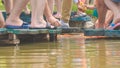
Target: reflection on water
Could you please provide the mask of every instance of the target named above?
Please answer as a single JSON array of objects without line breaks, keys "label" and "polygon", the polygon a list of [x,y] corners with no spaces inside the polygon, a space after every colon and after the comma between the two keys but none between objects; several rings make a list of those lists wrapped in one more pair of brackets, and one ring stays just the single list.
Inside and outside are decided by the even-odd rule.
[{"label": "reflection on water", "polygon": [[110,40],[100,39],[95,40],[95,39],[90,40],[85,39],[82,35],[60,35],[57,43],[43,42],[38,43],[22,44],[18,46],[9,46],[3,45],[5,46],[0,46],[0,68],[119,68],[120,66],[120,40]]}]

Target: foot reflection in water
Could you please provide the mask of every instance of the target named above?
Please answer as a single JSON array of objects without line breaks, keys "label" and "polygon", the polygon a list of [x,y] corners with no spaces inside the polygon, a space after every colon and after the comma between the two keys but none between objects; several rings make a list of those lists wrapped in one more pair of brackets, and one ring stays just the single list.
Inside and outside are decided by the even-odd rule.
[{"label": "foot reflection in water", "polygon": [[59,43],[61,43],[58,45],[62,46],[60,48],[62,51],[62,56],[61,54],[62,58],[60,58],[64,61],[63,62],[59,62],[59,65],[61,63],[62,64],[62,68],[87,68],[86,54],[85,47],[85,40],[83,36],[81,35],[63,35],[65,36],[61,35],[59,39]]}]

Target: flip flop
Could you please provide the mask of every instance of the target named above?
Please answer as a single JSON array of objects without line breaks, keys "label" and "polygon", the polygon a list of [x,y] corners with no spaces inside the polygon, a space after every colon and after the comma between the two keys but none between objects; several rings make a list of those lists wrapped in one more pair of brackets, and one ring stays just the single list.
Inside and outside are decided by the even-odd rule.
[{"label": "flip flop", "polygon": [[46,27],[29,27],[29,29],[55,29],[57,27],[52,26],[51,28],[51,25],[46,25]]},{"label": "flip flop", "polygon": [[109,27],[106,29],[111,30],[116,30],[120,29],[120,23],[114,24],[115,23],[111,23]]},{"label": "flip flop", "polygon": [[113,25],[113,29],[115,30],[119,30],[120,28],[120,23],[117,23],[117,25],[116,23],[114,27]]},{"label": "flip flop", "polygon": [[29,25],[29,23],[25,22],[23,22],[23,25]]},{"label": "flip flop", "polygon": [[29,29],[29,27],[30,27],[28,23],[24,23],[20,26],[8,25],[6,25],[6,28],[9,29]]},{"label": "flip flop", "polygon": [[48,27],[29,27],[29,29],[46,29]]},{"label": "flip flop", "polygon": [[47,23],[47,24],[46,28],[51,29],[53,29],[58,28],[52,25],[48,22]]}]

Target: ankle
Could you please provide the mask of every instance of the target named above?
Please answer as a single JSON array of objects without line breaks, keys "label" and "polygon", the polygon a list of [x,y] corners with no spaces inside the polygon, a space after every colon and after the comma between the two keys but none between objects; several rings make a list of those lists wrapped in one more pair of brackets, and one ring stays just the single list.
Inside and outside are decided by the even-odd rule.
[{"label": "ankle", "polygon": [[6,24],[21,24],[23,21],[21,19],[13,18],[15,19],[11,18],[9,18],[6,20]]}]

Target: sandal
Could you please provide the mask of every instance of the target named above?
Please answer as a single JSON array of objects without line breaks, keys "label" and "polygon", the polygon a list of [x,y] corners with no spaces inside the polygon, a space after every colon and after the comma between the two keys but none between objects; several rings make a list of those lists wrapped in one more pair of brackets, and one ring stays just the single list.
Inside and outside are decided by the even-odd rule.
[{"label": "sandal", "polygon": [[111,30],[116,30],[120,29],[120,23],[114,24],[115,23],[111,23],[109,27],[106,29]]},{"label": "sandal", "polygon": [[10,25],[6,25],[6,28],[9,29],[29,29],[30,26],[28,25],[30,24],[24,23],[20,26]]}]

